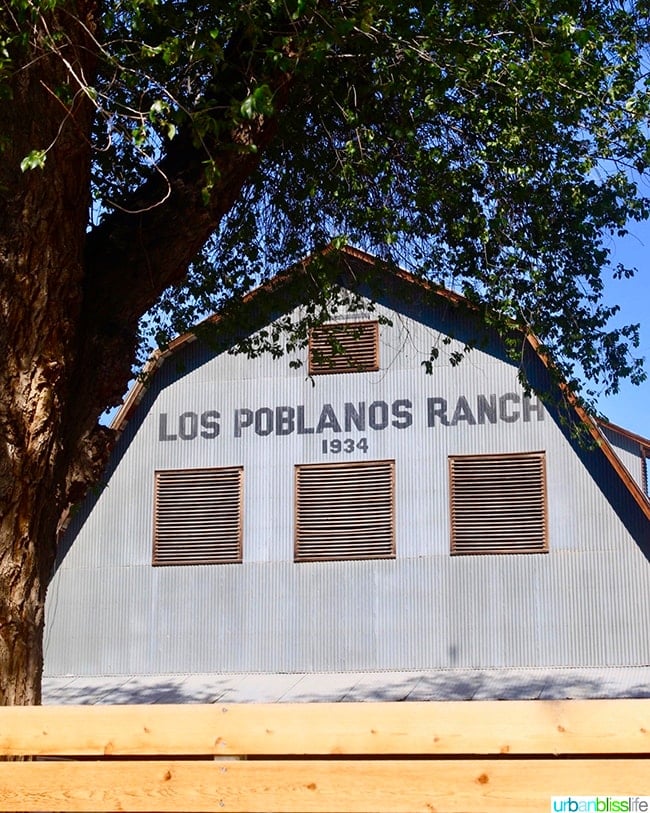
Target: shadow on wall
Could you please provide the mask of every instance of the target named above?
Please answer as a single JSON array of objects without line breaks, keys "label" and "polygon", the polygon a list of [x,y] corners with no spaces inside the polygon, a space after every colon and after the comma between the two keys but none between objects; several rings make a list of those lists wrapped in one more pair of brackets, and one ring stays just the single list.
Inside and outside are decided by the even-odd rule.
[{"label": "shadow on wall", "polygon": [[45,678],[43,682],[43,703],[48,704],[120,704],[320,702],[383,702],[451,700],[544,700],[622,698],[650,698],[650,667],[629,667],[625,668],[547,669],[440,670],[424,672],[294,674],[170,675],[134,677]]}]

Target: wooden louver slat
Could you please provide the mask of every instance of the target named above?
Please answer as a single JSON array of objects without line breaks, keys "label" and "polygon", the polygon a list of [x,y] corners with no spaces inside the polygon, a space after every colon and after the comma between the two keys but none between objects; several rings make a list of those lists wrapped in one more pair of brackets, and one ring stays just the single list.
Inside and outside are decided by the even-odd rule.
[{"label": "wooden louver slat", "polygon": [[394,556],[394,461],[377,461],[370,463],[360,463],[296,466],[296,532],[295,561],[306,561],[344,559],[385,558]]},{"label": "wooden louver slat", "polygon": [[378,321],[373,321],[330,324],[320,326],[311,330],[309,342],[309,375],[336,373],[368,372],[379,369],[378,348]]},{"label": "wooden louver slat", "polygon": [[241,467],[228,468],[196,469],[176,471],[157,471],[155,477],[154,538],[153,565],[213,564],[241,562],[242,510],[242,491],[243,471]]},{"label": "wooden louver slat", "polygon": [[526,553],[544,552],[548,549],[545,467],[545,457],[543,453],[453,457],[449,458],[451,499],[451,551],[456,554]]}]

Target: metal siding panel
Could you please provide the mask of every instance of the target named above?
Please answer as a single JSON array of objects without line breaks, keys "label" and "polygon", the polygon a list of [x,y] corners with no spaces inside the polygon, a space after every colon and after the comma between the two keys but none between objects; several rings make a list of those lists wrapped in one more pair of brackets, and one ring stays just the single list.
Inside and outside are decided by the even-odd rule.
[{"label": "metal siding panel", "polygon": [[[376,373],[319,376],[313,387],[303,371],[289,370],[288,361],[225,355],[209,360],[197,342],[187,351],[184,373],[170,359],[121,439],[119,464],[89,512],[86,505],[73,519],[61,563],[47,598],[46,673],[111,674],[205,671],[319,671],[370,669],[650,663],[650,566],[601,490],[616,477],[604,462],[589,473],[550,414],[505,422],[427,426],[427,398],[445,398],[448,421],[461,395],[475,405],[480,394],[519,392],[515,368],[479,349],[455,369],[443,357],[461,344],[452,342],[430,377],[421,372],[420,361],[437,338],[433,330],[402,315],[381,329],[381,370]],[[338,434],[333,432],[259,436],[249,428],[234,437],[234,409],[304,405],[306,426],[314,427],[323,403],[340,413],[345,402],[393,402],[409,400],[412,426],[389,426],[347,433],[355,438],[368,437],[368,452],[356,448],[344,461],[394,459],[396,475],[396,560],[293,564],[293,465],[338,461],[343,455],[323,454],[322,440]],[[450,558],[448,455],[545,450],[548,465],[549,555]],[[151,568],[153,473],[156,468],[244,466],[243,565]],[[174,420],[190,408],[197,413],[217,409],[221,414],[220,435],[212,439],[159,441],[159,414],[164,412]]]},{"label": "metal siding panel", "polygon": [[63,543],[65,556],[59,565],[60,569],[145,565],[150,565],[152,548],[153,485],[154,479],[150,461],[145,457],[139,461],[136,454],[127,455],[124,466],[88,501],[95,504],[87,517],[83,509],[75,509],[67,534],[76,541],[67,551],[67,539]]},{"label": "metal siding panel", "polygon": [[[633,557],[563,553],[555,557],[477,556],[465,560],[434,557],[418,560],[317,563],[298,566],[282,563],[214,568],[196,567],[156,570],[154,586],[145,568],[87,571],[84,579],[57,585],[58,605],[51,608],[47,637],[48,674],[70,673],[71,662],[79,674],[263,671],[341,671],[359,669],[433,668],[438,667],[575,666],[649,662],[650,613],[646,602],[650,581]],[[83,608],[94,606],[92,618]]]},{"label": "metal siding panel", "polygon": [[603,427],[603,432],[613,447],[616,453],[640,487],[647,493],[646,483],[644,479],[643,472],[644,461],[639,443],[607,427]]},{"label": "metal siding panel", "polygon": [[152,588],[150,568],[137,567],[109,568],[105,567],[60,571],[52,583],[47,608],[47,621],[44,641],[48,674],[132,674],[138,672],[150,673],[153,662],[151,648],[158,635],[156,619],[152,614]]},{"label": "metal siding panel", "polygon": [[616,553],[605,551],[581,552],[560,552],[556,557],[550,557],[539,595],[547,597],[540,620],[542,627],[542,665],[610,665],[624,663],[650,663],[650,610],[647,599],[650,594],[650,576],[645,558],[637,551],[621,551]]}]

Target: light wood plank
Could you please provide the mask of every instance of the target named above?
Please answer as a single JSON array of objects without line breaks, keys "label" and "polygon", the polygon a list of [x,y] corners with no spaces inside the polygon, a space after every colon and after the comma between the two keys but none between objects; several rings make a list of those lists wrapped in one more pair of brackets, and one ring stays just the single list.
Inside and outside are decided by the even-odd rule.
[{"label": "light wood plank", "polygon": [[0,707],[0,754],[156,755],[321,754],[513,754],[650,753],[650,699],[619,700],[304,704],[241,704],[148,706]]},{"label": "light wood plank", "polygon": [[550,810],[551,795],[641,795],[648,790],[649,762],[640,758],[629,760],[553,760],[475,760],[272,761],[98,762],[0,763],[0,811],[20,810],[25,811],[165,811],[252,813],[301,811],[305,813],[433,813],[524,813]]}]

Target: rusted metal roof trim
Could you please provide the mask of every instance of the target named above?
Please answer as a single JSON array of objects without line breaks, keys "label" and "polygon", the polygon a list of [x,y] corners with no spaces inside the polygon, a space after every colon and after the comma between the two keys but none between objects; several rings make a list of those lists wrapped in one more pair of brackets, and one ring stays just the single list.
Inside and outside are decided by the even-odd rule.
[{"label": "rusted metal roof trim", "polygon": [[645,450],[646,453],[650,452],[650,440],[638,434],[603,419],[596,419],[598,423],[602,428],[610,430],[628,439],[637,443],[642,450]]}]

